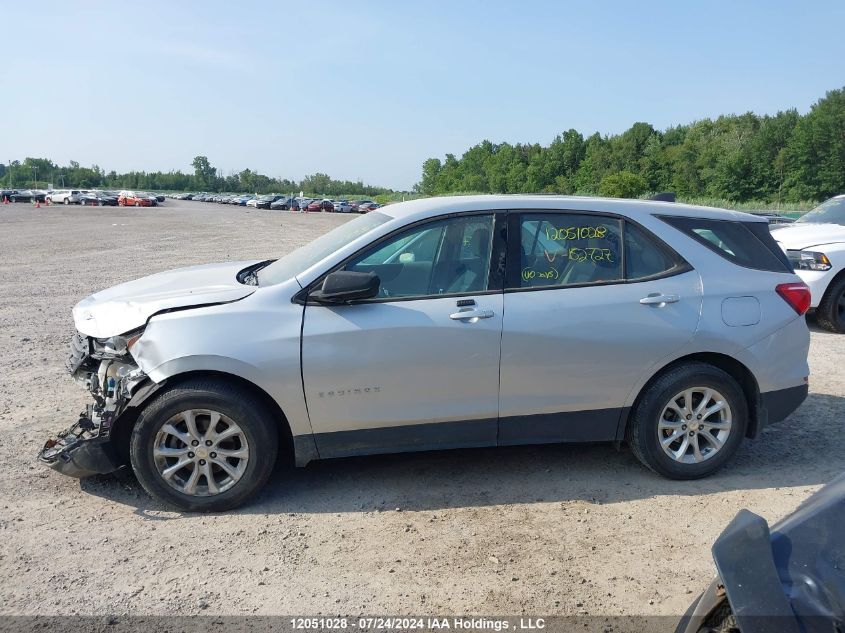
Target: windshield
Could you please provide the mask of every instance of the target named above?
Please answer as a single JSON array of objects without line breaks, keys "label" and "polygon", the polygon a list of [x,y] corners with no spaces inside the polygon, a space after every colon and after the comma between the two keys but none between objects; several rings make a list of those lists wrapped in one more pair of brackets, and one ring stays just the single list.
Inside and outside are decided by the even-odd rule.
[{"label": "windshield", "polygon": [[845,225],[845,198],[833,198],[821,204],[797,220],[796,222],[805,223],[832,223]]},{"label": "windshield", "polygon": [[276,284],[291,278],[312,266],[352,241],[392,219],[391,217],[382,213],[373,212],[350,221],[338,227],[283,257],[258,272],[257,276],[259,285],[264,286]]}]

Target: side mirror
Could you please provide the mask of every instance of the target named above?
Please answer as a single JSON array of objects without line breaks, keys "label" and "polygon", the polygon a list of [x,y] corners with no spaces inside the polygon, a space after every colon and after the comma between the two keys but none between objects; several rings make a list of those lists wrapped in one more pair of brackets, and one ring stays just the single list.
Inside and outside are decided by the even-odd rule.
[{"label": "side mirror", "polygon": [[315,301],[323,303],[345,303],[350,301],[371,298],[378,295],[380,284],[380,279],[374,272],[367,272],[337,271],[327,275],[320,289],[310,293],[309,298]]}]

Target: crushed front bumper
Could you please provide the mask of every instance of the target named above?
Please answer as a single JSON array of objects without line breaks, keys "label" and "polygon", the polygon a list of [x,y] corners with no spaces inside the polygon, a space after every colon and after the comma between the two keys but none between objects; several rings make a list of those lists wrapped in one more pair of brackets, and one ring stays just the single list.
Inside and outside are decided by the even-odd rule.
[{"label": "crushed front bumper", "polygon": [[118,470],[123,464],[108,436],[101,434],[98,426],[85,414],[81,414],[79,420],[68,429],[58,434],[56,438],[47,441],[38,456],[38,460],[64,475],[81,478],[99,474],[106,474]]}]

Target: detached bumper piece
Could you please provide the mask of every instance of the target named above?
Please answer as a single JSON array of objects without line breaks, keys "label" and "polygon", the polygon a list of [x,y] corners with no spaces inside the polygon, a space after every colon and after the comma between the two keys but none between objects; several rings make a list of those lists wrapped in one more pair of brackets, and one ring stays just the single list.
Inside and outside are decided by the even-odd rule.
[{"label": "detached bumper piece", "polygon": [[114,472],[123,465],[107,435],[101,435],[99,427],[86,414],[81,414],[79,419],[73,426],[59,434],[56,438],[47,441],[38,456],[38,460],[62,474],[79,478]]}]

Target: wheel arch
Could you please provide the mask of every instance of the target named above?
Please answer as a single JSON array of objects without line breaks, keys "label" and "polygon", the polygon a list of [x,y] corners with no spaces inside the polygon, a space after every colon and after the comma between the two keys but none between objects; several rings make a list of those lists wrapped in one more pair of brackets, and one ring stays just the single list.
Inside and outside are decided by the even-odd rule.
[{"label": "wheel arch", "polygon": [[623,412],[617,432],[617,442],[621,442],[625,438],[628,424],[632,414],[636,409],[643,395],[657,379],[675,367],[693,362],[705,363],[722,370],[736,380],[745,395],[748,407],[749,417],[746,433],[746,437],[751,438],[757,437],[761,429],[765,426],[766,420],[761,418],[766,415],[761,403],[759,386],[755,377],[748,367],[733,357],[717,352],[695,352],[673,360],[656,371],[651,377],[640,389],[631,406],[626,408]]},{"label": "wheel arch", "polygon": [[128,463],[129,443],[132,431],[139,416],[155,394],[177,386],[189,380],[200,378],[220,380],[248,391],[261,400],[271,414],[279,432],[278,460],[285,464],[294,464],[301,465],[316,457],[316,449],[310,450],[314,439],[308,436],[310,443],[305,441],[295,441],[288,418],[277,401],[261,387],[241,376],[217,370],[191,370],[170,377],[158,383],[149,380],[138,388],[124,411],[114,422],[110,435],[119,455]]},{"label": "wheel arch", "polygon": [[844,279],[845,279],[845,267],[842,267],[830,280],[826,286],[820,302],[827,298],[829,293],[834,285]]}]

